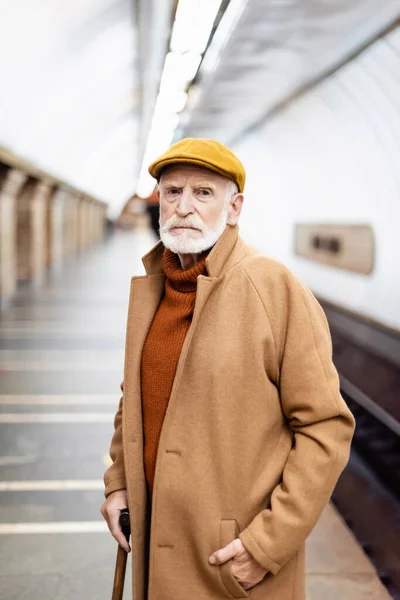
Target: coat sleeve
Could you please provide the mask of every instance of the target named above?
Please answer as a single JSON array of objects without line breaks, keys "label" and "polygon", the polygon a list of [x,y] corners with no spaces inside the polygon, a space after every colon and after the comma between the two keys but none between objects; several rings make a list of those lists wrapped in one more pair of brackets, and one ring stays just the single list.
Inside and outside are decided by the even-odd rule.
[{"label": "coat sleeve", "polygon": [[279,371],[278,380],[282,409],[292,434],[293,442],[280,482],[273,491],[268,508],[260,512],[239,536],[243,544],[256,560],[273,574],[277,573],[286,562],[299,548],[315,525],[330,497],[339,476],[347,463],[354,426],[354,418],[340,394],[338,375],[332,361],[332,348],[330,334],[326,318],[319,304],[310,291],[291,275],[275,308],[263,301],[270,318],[272,329],[276,331],[277,362]]},{"label": "coat sleeve", "polygon": [[104,475],[105,490],[104,492],[106,497],[118,490],[126,489],[125,473],[123,452],[122,437],[122,423],[123,395],[120,400],[119,407],[114,419],[114,432],[110,447],[110,456],[112,460],[112,464],[106,471]]}]

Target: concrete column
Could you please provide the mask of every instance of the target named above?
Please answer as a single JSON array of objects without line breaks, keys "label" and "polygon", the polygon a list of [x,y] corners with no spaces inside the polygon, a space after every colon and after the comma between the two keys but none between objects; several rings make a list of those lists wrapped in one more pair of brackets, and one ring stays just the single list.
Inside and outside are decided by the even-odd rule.
[{"label": "concrete column", "polygon": [[90,209],[90,203],[87,198],[86,200],[85,198],[84,205],[84,212],[85,218],[84,216],[85,227],[84,231],[85,237],[85,248],[88,248],[90,246],[91,238],[91,230]]},{"label": "concrete column", "polygon": [[34,286],[42,283],[45,272],[46,265],[47,243],[47,229],[46,222],[47,204],[51,190],[50,185],[40,182],[35,187],[30,206],[30,226],[31,230],[30,235],[30,256],[28,261],[29,269],[29,276]]},{"label": "concrete column", "polygon": [[64,231],[63,235],[64,237],[64,243],[63,254],[66,258],[77,253],[78,249],[78,215],[77,215],[79,203],[79,199],[76,195],[69,193],[65,200],[64,213],[64,223],[63,227]]},{"label": "concrete column", "polygon": [[101,231],[101,235],[103,239],[106,234],[107,226],[107,205],[102,205],[102,212]]},{"label": "concrete column", "polygon": [[78,211],[79,249],[82,250],[100,240],[104,236],[105,222],[105,216],[106,206],[83,196],[80,199]]},{"label": "concrete column", "polygon": [[36,189],[39,183],[36,179],[29,177],[21,188],[16,200],[17,214],[17,276],[18,282],[28,281],[32,276],[32,263],[37,261],[32,261],[33,237],[33,199],[36,193]]},{"label": "concrete column", "polygon": [[70,210],[71,198],[69,193],[65,198],[64,205],[62,224],[63,233],[62,234],[63,238],[62,249],[62,253],[63,259],[68,257],[70,253]]},{"label": "concrete column", "polygon": [[87,199],[86,201],[87,221],[87,246],[90,247],[93,243],[93,205],[92,201]]},{"label": "concrete column", "polygon": [[16,214],[16,198],[21,188],[26,180],[26,175],[18,170],[5,168],[1,170],[1,178],[2,182],[0,190],[0,307],[3,308],[7,305],[15,293],[17,281],[17,252],[16,231],[17,227]]},{"label": "concrete column", "polygon": [[93,243],[97,243],[99,240],[97,222],[98,224],[98,203],[93,201],[92,206],[92,215],[93,239]]},{"label": "concrete column", "polygon": [[96,210],[95,229],[95,231],[96,241],[101,241],[101,206],[98,202],[95,206]]},{"label": "concrete column", "polygon": [[97,202],[93,202],[92,206],[93,218],[92,216],[93,222],[93,243],[97,243],[99,241],[98,230],[98,206],[99,206]]},{"label": "concrete column", "polygon": [[86,199],[83,197],[81,197],[79,202],[78,215],[78,225],[79,237],[78,235],[79,243],[79,251],[83,251],[86,246],[87,230],[87,221],[86,217],[87,213],[86,206]]},{"label": "concrete column", "polygon": [[48,217],[47,221],[48,225],[49,242],[48,249],[48,262],[51,269],[56,271],[60,269],[63,260],[65,240],[64,235],[64,216],[65,206],[68,196],[66,190],[60,188],[55,190],[49,201],[48,208]]},{"label": "concrete column", "polygon": [[97,209],[97,235],[99,240],[103,240],[105,233],[105,227],[106,211],[106,207],[102,204],[98,204]]},{"label": "concrete column", "polygon": [[94,237],[94,215],[93,208],[94,206],[92,201],[88,200],[87,203],[87,224],[88,246],[89,246],[93,245]]},{"label": "concrete column", "polygon": [[98,203],[93,201],[91,203],[91,232],[92,244],[94,244],[98,242],[97,229],[97,209]]},{"label": "concrete column", "polygon": [[80,197],[75,194],[72,198],[73,206],[72,206],[71,229],[70,235],[71,239],[71,251],[72,255],[76,255],[79,251],[79,211]]}]

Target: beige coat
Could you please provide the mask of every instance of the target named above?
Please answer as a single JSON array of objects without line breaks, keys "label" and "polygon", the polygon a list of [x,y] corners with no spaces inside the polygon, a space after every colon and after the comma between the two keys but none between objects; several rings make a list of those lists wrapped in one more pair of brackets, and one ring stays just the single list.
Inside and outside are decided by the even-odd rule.
[{"label": "beige coat", "polygon": [[[282,265],[255,252],[240,239],[237,227],[228,227],[207,258],[208,277],[199,276],[193,321],[182,350],[158,448],[151,521],[150,566],[146,568],[147,544],[146,490],[143,466],[143,437],[141,415],[140,366],[143,343],[163,292],[164,280],[161,263],[163,247],[160,242],[143,260],[148,275],[133,277],[128,316],[123,397],[115,421],[115,430],[110,453],[114,463],[105,473],[106,495],[119,489],[127,488],[132,529],[133,600],[145,600],[147,570],[149,578],[148,600],[214,600],[251,597],[255,600],[304,600],[304,542],[320,515],[348,458],[354,421],[339,392],[338,376],[331,360],[331,340],[323,311],[309,290]],[[230,561],[222,566],[211,566],[208,561],[210,555],[233,540],[238,534],[246,548],[270,573],[247,593],[232,576]]]}]

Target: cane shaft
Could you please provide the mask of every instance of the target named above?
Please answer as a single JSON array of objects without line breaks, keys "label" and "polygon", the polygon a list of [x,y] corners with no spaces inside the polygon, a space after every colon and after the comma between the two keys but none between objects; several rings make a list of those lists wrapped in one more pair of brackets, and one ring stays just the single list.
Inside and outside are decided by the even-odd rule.
[{"label": "cane shaft", "polygon": [[[113,587],[112,600],[122,600],[123,598],[124,583],[126,570],[127,558],[127,553],[122,547],[118,545]],[[119,524],[124,535],[127,543],[129,543],[130,531],[130,526],[129,509],[122,509],[120,515],[119,520]]]},{"label": "cane shaft", "polygon": [[126,568],[127,560],[127,554],[120,545],[119,545],[117,554],[115,571],[114,580],[112,600],[122,600],[123,596],[124,584]]}]

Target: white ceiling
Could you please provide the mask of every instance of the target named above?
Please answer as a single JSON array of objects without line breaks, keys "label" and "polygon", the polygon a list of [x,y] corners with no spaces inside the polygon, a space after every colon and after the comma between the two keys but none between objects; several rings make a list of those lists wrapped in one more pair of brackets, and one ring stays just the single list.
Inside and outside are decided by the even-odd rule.
[{"label": "white ceiling", "polygon": [[240,135],[264,120],[271,111],[304,86],[313,82],[341,63],[352,53],[379,33],[400,16],[400,0],[306,0],[249,0],[233,35],[226,45],[216,69],[210,74],[200,71],[198,90],[194,87],[188,104],[190,108],[184,116],[186,124],[178,133],[188,137],[214,137],[227,144],[238,139]]},{"label": "white ceiling", "polygon": [[134,190],[137,164],[139,104],[138,73],[136,57],[136,33],[130,0],[45,0],[36,3],[30,0],[3,1],[0,6],[0,145],[44,170],[118,208]]},{"label": "white ceiling", "polygon": [[[29,0],[0,0],[0,146],[62,180],[108,203],[111,216],[116,216],[125,202],[135,191],[148,131],[172,24],[174,0],[43,0],[36,2]],[[263,120],[269,112],[303,86],[322,76],[394,20],[400,13],[400,0],[252,0],[248,0],[246,7],[213,72],[205,73],[207,59],[200,71],[199,85],[192,88],[179,132],[183,136],[211,137],[230,143]]]}]

